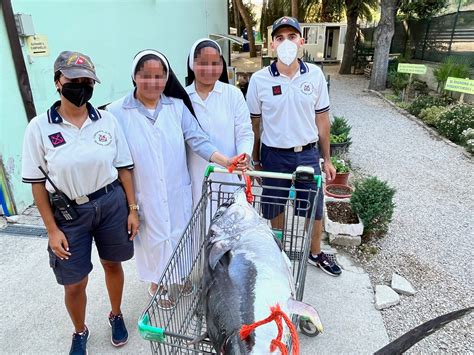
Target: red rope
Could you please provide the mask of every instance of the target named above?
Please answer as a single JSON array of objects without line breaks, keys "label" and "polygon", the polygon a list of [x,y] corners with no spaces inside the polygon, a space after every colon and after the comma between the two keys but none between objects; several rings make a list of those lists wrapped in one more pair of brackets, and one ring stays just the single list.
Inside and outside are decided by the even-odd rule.
[{"label": "red rope", "polygon": [[[254,199],[254,197],[251,190],[252,186],[251,185],[251,180],[249,176],[245,175],[244,171],[243,173],[242,171],[242,176],[246,184],[245,192],[246,194],[247,202],[252,203]],[[238,164],[238,162],[244,159],[246,155],[245,153],[242,153],[234,159],[230,166],[228,167],[228,171],[231,173],[235,170]]]},{"label": "red rope", "polygon": [[276,324],[278,329],[277,338],[272,340],[270,346],[270,352],[274,352],[278,348],[282,355],[287,355],[288,351],[285,345],[282,341],[283,332],[283,328],[282,319],[284,320],[289,329],[292,340],[292,355],[299,355],[299,341],[297,331],[295,325],[291,321],[287,315],[283,312],[278,304],[276,306],[270,308],[271,312],[270,316],[260,321],[255,322],[249,325],[243,325],[240,331],[240,337],[242,341],[248,338],[251,332],[252,332],[258,327],[264,324],[269,323],[274,320]]}]

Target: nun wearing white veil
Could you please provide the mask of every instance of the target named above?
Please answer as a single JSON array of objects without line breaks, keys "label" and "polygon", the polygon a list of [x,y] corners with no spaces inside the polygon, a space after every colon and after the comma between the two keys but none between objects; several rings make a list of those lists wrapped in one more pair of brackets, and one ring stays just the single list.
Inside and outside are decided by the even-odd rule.
[{"label": "nun wearing white veil", "polygon": [[[188,59],[188,85],[185,89],[191,100],[194,111],[202,129],[207,133],[211,142],[216,146],[219,151],[228,156],[234,156],[245,153],[246,159],[240,163],[249,165],[254,143],[254,137],[249,110],[243,95],[237,87],[228,84],[227,67],[223,57],[221,48],[216,41],[204,38],[195,42],[191,49]],[[188,149],[188,161],[192,183],[194,207],[198,203],[202,193],[202,185],[205,169],[209,163],[195,152]],[[236,175],[216,174],[212,178],[218,181],[233,182],[240,182]],[[230,192],[235,188],[230,186],[224,186],[220,188]]]},{"label": "nun wearing white veil", "polygon": [[[110,104],[107,109],[116,116],[124,132],[135,163],[135,189],[141,223],[140,230],[135,240],[135,256],[140,280],[151,283],[149,291],[152,294],[156,292],[159,280],[192,214],[192,191],[186,156],[185,144],[205,161],[211,161],[226,167],[233,161],[220,153],[199,126],[186,92],[177,79],[164,55],[154,50],[145,50],[138,53],[133,60],[131,75],[135,88],[126,96]],[[165,299],[161,304],[162,308],[174,308],[172,300]],[[163,290],[169,285],[162,285]]]}]

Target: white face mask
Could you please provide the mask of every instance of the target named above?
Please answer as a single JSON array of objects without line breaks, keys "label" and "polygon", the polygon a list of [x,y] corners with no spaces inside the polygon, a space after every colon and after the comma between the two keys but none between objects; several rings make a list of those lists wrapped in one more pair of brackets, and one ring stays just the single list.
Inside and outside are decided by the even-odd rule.
[{"label": "white face mask", "polygon": [[298,46],[293,42],[287,39],[286,39],[276,48],[278,59],[286,65],[288,66],[291,65],[296,58],[297,56]]}]

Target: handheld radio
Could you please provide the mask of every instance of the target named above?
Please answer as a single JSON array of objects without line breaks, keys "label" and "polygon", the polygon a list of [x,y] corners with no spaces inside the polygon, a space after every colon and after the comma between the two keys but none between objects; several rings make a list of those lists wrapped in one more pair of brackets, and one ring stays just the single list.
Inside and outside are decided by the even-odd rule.
[{"label": "handheld radio", "polygon": [[57,208],[65,219],[70,221],[75,219],[78,217],[78,213],[74,208],[71,201],[67,196],[67,195],[60,191],[47,174],[41,166],[39,166],[40,171],[42,172],[50,184],[51,184],[55,191],[55,193],[51,194],[51,201],[53,205]]}]

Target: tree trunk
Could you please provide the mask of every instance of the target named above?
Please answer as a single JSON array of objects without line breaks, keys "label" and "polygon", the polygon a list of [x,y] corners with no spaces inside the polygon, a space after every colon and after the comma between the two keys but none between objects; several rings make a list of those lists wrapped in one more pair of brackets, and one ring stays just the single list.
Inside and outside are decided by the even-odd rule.
[{"label": "tree trunk", "polygon": [[247,31],[250,50],[250,57],[256,57],[256,49],[254,35],[253,33],[251,17],[247,10],[247,9],[243,4],[242,0],[234,0],[235,5],[236,4],[242,18],[245,24]]},{"label": "tree trunk", "polygon": [[[357,23],[358,15],[357,11],[349,11],[347,13],[347,28],[345,41],[342,61],[340,67],[339,74],[351,74],[351,69],[353,60],[355,40],[356,35],[357,31]],[[351,0],[346,0],[346,9],[349,9],[352,2]]]},{"label": "tree trunk", "polygon": [[298,17],[298,5],[299,1],[297,0],[291,0],[291,16],[299,20]]},{"label": "tree trunk", "polygon": [[321,3],[321,22],[332,22],[331,15],[331,9],[329,5],[329,2],[332,0],[322,0]]},{"label": "tree trunk", "polygon": [[394,35],[395,19],[396,14],[400,5],[400,0],[381,0],[381,17],[378,25],[375,31],[375,44],[374,59],[369,87],[369,89],[380,91],[386,88],[387,72],[390,48],[393,35]]},{"label": "tree trunk", "polygon": [[236,1],[234,0],[232,0],[232,5],[233,11],[234,21],[236,28],[238,38],[239,37],[241,36],[240,20],[240,16],[238,8],[236,5]]}]

